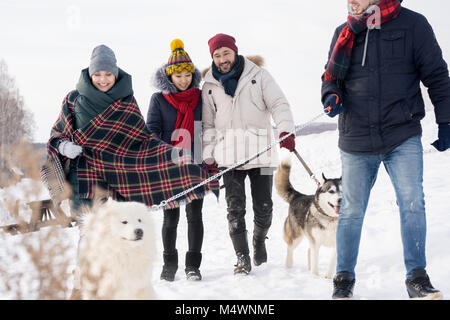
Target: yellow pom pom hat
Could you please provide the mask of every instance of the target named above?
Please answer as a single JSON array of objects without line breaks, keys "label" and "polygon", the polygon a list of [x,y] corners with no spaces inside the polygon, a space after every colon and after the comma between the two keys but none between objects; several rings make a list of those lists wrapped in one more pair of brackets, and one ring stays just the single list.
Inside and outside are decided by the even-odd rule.
[{"label": "yellow pom pom hat", "polygon": [[170,76],[175,73],[188,72],[194,73],[195,71],[194,65],[188,54],[184,49],[184,43],[179,39],[174,39],[170,45],[172,53],[169,58],[168,62],[165,69],[168,76]]}]

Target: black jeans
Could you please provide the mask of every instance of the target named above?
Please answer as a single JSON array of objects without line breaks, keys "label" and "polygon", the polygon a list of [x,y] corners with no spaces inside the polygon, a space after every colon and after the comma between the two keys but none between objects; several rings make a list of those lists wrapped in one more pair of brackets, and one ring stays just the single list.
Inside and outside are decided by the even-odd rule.
[{"label": "black jeans", "polygon": [[82,206],[91,207],[93,203],[92,199],[81,198],[79,194],[79,187],[78,189],[79,184],[77,175],[77,171],[79,157],[70,160],[70,170],[67,179],[72,189],[72,192],[69,200],[71,213],[71,216],[77,216]]},{"label": "black jeans", "polygon": [[250,179],[252,200],[253,201],[254,221],[255,226],[266,230],[270,227],[272,220],[273,205],[272,198],[273,174],[266,174],[268,170],[266,168],[262,173],[260,168],[245,170],[233,170],[223,175],[225,187],[225,196],[227,203],[229,231],[230,235],[238,234],[246,231],[245,215],[246,211],[245,179],[248,175]]},{"label": "black jeans", "polygon": [[[78,166],[78,162],[81,157],[77,157],[77,158],[69,160],[70,162],[69,168],[70,168],[67,178],[69,184],[70,184],[72,192],[69,200],[71,213],[71,216],[75,217],[79,214],[80,210],[83,206],[88,207],[92,207],[93,203],[93,199],[85,198],[81,198],[79,192],[79,181],[77,176]],[[107,184],[103,182],[98,182],[97,187],[104,190],[108,190]],[[117,193],[115,193],[115,199],[118,201],[127,201]],[[108,201],[107,197],[99,199],[103,202]]]},{"label": "black jeans", "polygon": [[[188,226],[188,243],[189,251],[199,253],[201,252],[204,230],[203,226],[202,213],[203,199],[197,199],[199,200],[194,200],[186,205],[186,214]],[[180,208],[176,208],[174,209],[170,209],[164,210],[164,216],[162,230],[162,239],[165,254],[173,254],[176,249],[177,228],[180,215]]]}]

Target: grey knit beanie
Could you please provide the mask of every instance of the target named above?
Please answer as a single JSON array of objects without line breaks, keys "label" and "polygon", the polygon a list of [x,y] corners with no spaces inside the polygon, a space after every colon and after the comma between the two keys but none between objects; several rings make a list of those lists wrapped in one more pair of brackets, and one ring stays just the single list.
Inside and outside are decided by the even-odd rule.
[{"label": "grey knit beanie", "polygon": [[89,69],[89,75],[90,77],[95,73],[99,71],[106,71],[110,72],[116,76],[116,80],[118,76],[118,72],[117,61],[114,52],[108,47],[104,45],[100,45],[95,47],[92,53],[91,58]]}]

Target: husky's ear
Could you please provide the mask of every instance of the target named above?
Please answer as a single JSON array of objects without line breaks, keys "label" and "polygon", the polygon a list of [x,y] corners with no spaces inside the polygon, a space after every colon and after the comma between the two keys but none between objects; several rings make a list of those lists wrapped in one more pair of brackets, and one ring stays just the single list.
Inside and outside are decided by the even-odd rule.
[{"label": "husky's ear", "polygon": [[327,181],[327,179],[324,174],[323,172],[322,174],[322,178],[321,183],[322,185],[326,183],[325,182]]}]

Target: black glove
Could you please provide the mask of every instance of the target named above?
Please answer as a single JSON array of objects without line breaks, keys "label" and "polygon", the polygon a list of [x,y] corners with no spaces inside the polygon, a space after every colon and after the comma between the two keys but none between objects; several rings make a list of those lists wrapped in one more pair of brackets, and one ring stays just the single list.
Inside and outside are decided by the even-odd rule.
[{"label": "black glove", "polygon": [[331,94],[329,95],[328,95],[323,104],[324,106],[324,111],[328,116],[332,118],[344,111],[345,111],[339,96],[336,94]]},{"label": "black glove", "polygon": [[447,150],[450,146],[450,124],[439,124],[438,136],[438,140],[437,140],[431,144],[439,151],[442,152]]}]

